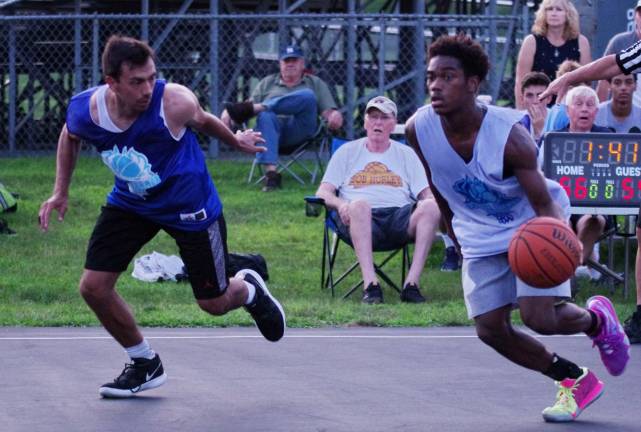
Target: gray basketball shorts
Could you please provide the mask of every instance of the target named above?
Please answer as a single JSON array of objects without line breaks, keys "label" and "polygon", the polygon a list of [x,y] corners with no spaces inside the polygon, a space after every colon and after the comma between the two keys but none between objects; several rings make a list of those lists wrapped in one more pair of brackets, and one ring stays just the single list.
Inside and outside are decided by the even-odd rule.
[{"label": "gray basketball shorts", "polygon": [[517,298],[524,297],[550,296],[554,297],[567,298],[571,297],[571,289],[569,280],[560,285],[550,288],[543,289],[530,286],[515,276],[508,263],[507,252],[496,255],[474,258],[464,258],[462,266],[462,282],[466,307],[470,319],[507,305],[517,306]]}]

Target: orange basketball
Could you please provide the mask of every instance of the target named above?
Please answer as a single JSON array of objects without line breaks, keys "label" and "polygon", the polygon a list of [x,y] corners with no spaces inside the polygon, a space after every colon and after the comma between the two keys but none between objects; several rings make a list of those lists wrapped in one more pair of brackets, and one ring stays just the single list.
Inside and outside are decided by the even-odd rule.
[{"label": "orange basketball", "polygon": [[569,279],[574,273],[580,261],[580,242],[570,227],[560,220],[549,217],[536,217],[521,225],[515,233],[509,245],[508,254],[508,260],[513,272],[522,280],[529,285],[540,288],[549,288],[560,284]]}]

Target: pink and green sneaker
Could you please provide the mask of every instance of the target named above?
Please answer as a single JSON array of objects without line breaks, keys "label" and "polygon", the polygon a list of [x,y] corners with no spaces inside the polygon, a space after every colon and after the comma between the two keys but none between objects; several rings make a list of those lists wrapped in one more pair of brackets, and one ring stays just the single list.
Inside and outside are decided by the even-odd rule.
[{"label": "pink and green sneaker", "polygon": [[614,376],[622,375],[630,358],[630,343],[618,318],[615,310],[610,300],[603,296],[598,295],[589,298],[586,303],[586,308],[597,314],[601,320],[601,324],[597,335],[591,338],[593,341],[593,346],[597,346],[600,352],[601,359],[609,373]]},{"label": "pink and green sneaker", "polygon": [[548,407],[543,410],[542,415],[546,422],[568,422],[573,421],[578,417],[581,412],[600,397],[604,390],[604,384],[590,371],[586,368],[581,368],[583,372],[579,378],[575,379],[565,379],[560,382],[556,382],[558,389],[555,403],[552,407]]}]

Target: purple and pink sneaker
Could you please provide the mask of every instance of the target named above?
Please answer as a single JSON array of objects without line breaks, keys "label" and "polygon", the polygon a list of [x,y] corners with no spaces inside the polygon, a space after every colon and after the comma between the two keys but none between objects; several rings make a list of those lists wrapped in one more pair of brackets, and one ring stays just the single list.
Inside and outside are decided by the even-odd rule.
[{"label": "purple and pink sneaker", "polygon": [[630,343],[618,318],[615,310],[610,300],[603,296],[598,295],[589,298],[586,303],[586,308],[594,312],[600,317],[601,325],[597,335],[591,338],[593,341],[593,345],[599,348],[601,359],[609,373],[614,376],[622,375],[630,358]]}]

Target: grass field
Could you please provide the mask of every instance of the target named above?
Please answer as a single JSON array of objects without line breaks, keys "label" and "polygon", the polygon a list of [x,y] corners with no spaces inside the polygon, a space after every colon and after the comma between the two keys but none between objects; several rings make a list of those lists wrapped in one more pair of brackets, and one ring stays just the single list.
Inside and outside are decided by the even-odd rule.
[{"label": "grass field", "polygon": [[[332,299],[329,292],[320,290],[320,254],[322,231],[322,219],[305,217],[303,197],[315,192],[315,186],[301,186],[286,176],[283,191],[265,194],[256,186],[245,184],[250,162],[212,161],[209,167],[222,199],[229,232],[228,241],[230,251],[260,253],[267,259],[270,275],[269,289],[281,300],[286,310],[289,326],[300,327],[366,325],[373,326],[412,326],[469,325],[462,299],[459,273],[442,273],[438,269],[443,253],[442,241],[436,240],[421,285],[430,302],[423,305],[403,305],[392,290],[384,288],[385,304],[374,306],[361,305],[358,293],[347,300]],[[55,162],[54,157],[0,159],[0,179],[13,191],[20,193],[19,210],[14,214],[1,214],[18,233],[14,236],[0,236],[0,326],[93,326],[99,323],[77,293],[77,286],[82,270],[86,245],[101,205],[112,184],[110,172],[98,158],[83,157],[79,161],[70,192],[70,206],[64,222],[52,221],[49,233],[41,233],[37,225],[37,214],[40,203],[49,196],[53,185]],[[144,283],[131,278],[131,268],[120,277],[118,290],[132,307],[140,324],[147,326],[229,326],[253,324],[245,312],[239,309],[222,317],[209,316],[197,308],[188,283]],[[178,253],[172,238],[162,233],[141,251],[140,255],[156,251],[168,254]],[[624,302],[621,289],[617,289],[614,300],[622,317],[628,316],[634,305],[634,295]],[[582,302],[594,292],[608,293],[606,288],[584,283],[577,301]],[[342,265],[354,259],[351,250],[344,249]],[[392,269],[391,275],[400,275],[398,269]]]}]

